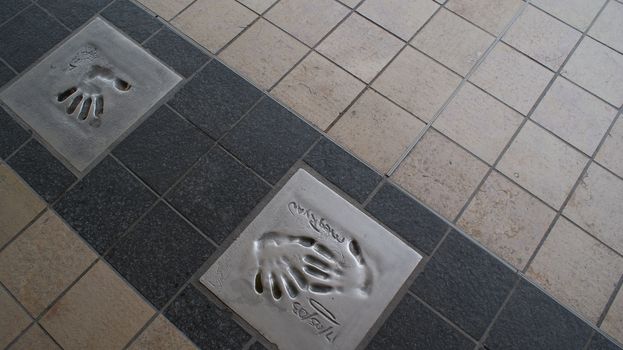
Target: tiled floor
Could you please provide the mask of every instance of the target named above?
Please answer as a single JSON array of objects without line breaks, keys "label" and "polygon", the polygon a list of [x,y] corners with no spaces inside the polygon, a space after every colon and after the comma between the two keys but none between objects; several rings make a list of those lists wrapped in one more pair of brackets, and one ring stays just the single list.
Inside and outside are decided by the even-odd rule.
[{"label": "tiled floor", "polygon": [[[186,79],[137,129],[116,145],[94,169],[84,174],[73,172],[3,104],[0,109],[0,343],[1,348],[256,349],[270,346],[258,333],[224,307],[197,282],[198,273],[258,204],[297,167],[311,168],[426,256],[426,266],[370,342],[369,349],[618,349],[607,337],[623,344],[623,3],[617,0],[444,0],[136,0],[33,1],[9,0],[0,5],[0,87],[19,76],[68,35],[98,13]],[[503,263],[469,239],[473,239],[508,264]]]}]

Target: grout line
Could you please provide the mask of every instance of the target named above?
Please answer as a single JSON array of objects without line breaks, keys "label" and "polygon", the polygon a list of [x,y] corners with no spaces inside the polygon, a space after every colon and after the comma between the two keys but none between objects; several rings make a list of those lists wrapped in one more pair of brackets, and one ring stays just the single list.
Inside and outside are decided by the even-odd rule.
[{"label": "grout line", "polygon": [[596,325],[600,328],[602,324],[617,296],[623,289],[623,273],[622,275],[614,289],[613,292],[605,306],[604,309],[601,314],[596,323]]},{"label": "grout line", "polygon": [[522,280],[522,277],[519,275],[517,275],[517,279],[505,299],[500,306],[496,313],[491,320],[490,323],[481,337],[478,341],[478,345],[482,345],[483,349],[484,349],[486,339],[489,337],[490,332],[493,328],[497,321],[499,317],[514,294]]},{"label": "grout line", "polygon": [[25,6],[23,9],[19,10],[13,15],[6,19],[5,21],[1,22],[0,23],[0,27],[2,27],[17,17],[21,14],[25,12],[29,9],[33,7],[37,7],[34,2],[31,1],[29,5],[25,5]]}]

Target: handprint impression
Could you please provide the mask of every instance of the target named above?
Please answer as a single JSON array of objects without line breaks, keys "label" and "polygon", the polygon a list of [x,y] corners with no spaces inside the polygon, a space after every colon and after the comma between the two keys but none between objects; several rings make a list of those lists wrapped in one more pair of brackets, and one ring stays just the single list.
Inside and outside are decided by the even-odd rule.
[{"label": "handprint impression", "polygon": [[111,87],[120,92],[126,92],[130,90],[131,86],[128,82],[115,76],[111,69],[97,65],[93,65],[88,72],[84,75],[79,84],[68,89],[57,95],[57,102],[66,104],[66,114],[73,115],[77,110],[77,119],[82,120],[89,119],[89,124],[96,127],[101,124],[101,117],[104,112],[104,99],[102,92],[105,87]]},{"label": "handprint impression", "polygon": [[340,293],[351,290],[355,290],[364,295],[369,293],[372,281],[371,272],[365,261],[359,246],[356,240],[351,240],[347,245],[348,249],[340,258],[328,248],[313,238],[302,236],[289,235],[275,232],[267,232],[256,243],[255,250],[258,266],[254,284],[257,293],[270,292],[273,298],[279,301],[285,292],[293,299],[302,291],[306,290],[313,293],[324,294],[335,292]]}]

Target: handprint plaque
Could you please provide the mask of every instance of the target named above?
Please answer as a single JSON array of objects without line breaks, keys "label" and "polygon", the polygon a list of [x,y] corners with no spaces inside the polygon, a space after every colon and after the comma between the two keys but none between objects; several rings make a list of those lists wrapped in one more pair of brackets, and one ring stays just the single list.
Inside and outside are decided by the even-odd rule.
[{"label": "handprint plaque", "polygon": [[206,287],[280,349],[356,349],[395,295],[412,274],[422,256],[397,237],[305,171],[300,169],[259,213],[200,279]]}]

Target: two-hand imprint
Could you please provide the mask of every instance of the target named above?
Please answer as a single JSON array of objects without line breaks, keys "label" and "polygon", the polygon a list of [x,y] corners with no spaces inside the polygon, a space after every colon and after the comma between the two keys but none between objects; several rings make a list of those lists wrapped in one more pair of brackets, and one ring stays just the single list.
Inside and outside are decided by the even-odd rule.
[{"label": "two-hand imprint", "polygon": [[333,251],[315,239],[310,237],[285,234],[276,232],[268,232],[255,242],[255,251],[258,267],[254,283],[256,292],[260,294],[268,291],[276,301],[283,296],[284,292],[288,294],[290,298],[294,298],[302,291],[306,291],[319,294],[340,293],[353,290],[365,295],[369,294],[372,281],[372,276],[357,241],[351,240],[344,243],[346,248],[342,254]]}]

